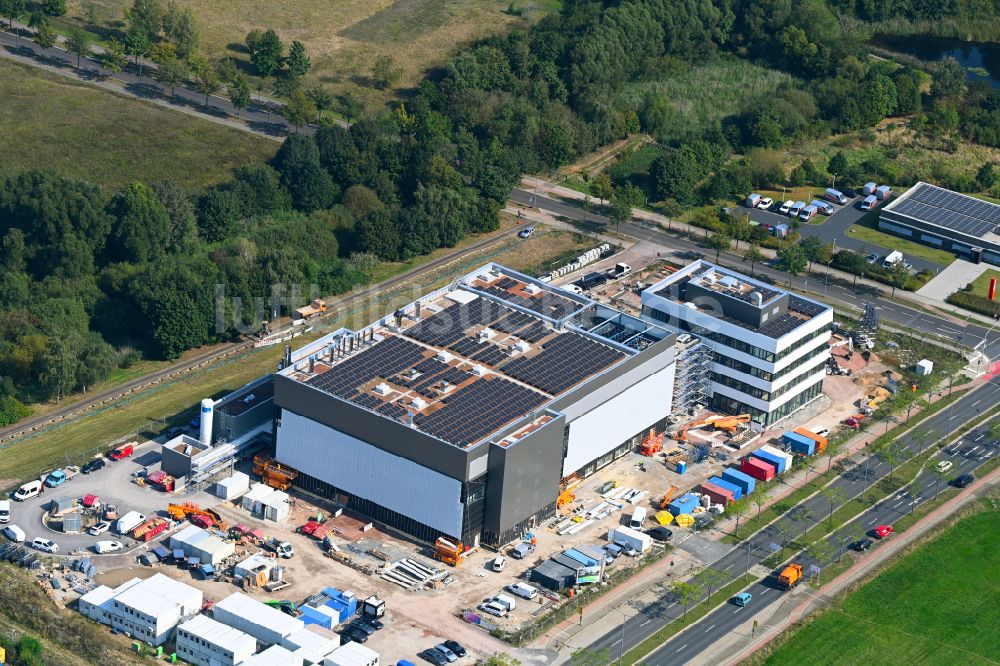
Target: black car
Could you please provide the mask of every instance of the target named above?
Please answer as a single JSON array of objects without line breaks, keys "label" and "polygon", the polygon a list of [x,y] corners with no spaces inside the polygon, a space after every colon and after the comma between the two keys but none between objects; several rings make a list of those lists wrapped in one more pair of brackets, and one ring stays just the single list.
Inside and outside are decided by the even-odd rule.
[{"label": "black car", "polygon": [[365,643],[368,639],[369,635],[365,631],[353,626],[348,626],[341,631],[341,645],[351,642]]},{"label": "black car", "polygon": [[841,193],[845,196],[849,198],[856,198],[860,194],[855,190],[849,188],[841,189]]},{"label": "black car", "polygon": [[172,439],[184,433],[184,429],[180,427],[170,427],[167,431],[166,429],[165,435],[168,439]]},{"label": "black car", "polygon": [[364,620],[359,618],[351,621],[349,624],[349,628],[354,628],[364,633],[369,636],[375,633],[376,627]]},{"label": "black car", "polygon": [[431,648],[424,651],[419,654],[420,657],[429,662],[435,666],[445,666],[449,663],[447,657],[442,653],[435,649]]},{"label": "black car", "polygon": [[870,549],[874,542],[870,539],[862,539],[852,544],[851,548],[858,552],[864,552]]},{"label": "black car", "polygon": [[447,640],[442,643],[457,656],[461,658],[462,657],[466,656],[467,652],[465,648],[460,644],[453,640]]},{"label": "black car", "polygon": [[658,526],[647,531],[648,535],[657,541],[669,541],[672,537],[672,531],[662,526]]},{"label": "black car", "polygon": [[95,471],[102,469],[106,466],[106,461],[102,459],[96,459],[89,462],[80,469],[83,474],[88,474]]},{"label": "black car", "polygon": [[975,481],[975,477],[973,473],[969,473],[957,477],[954,481],[954,485],[959,488],[964,488],[968,486]]},{"label": "black car", "polygon": [[384,628],[384,624],[380,619],[369,616],[362,616],[358,621],[362,622],[370,626],[376,630],[380,630]]}]

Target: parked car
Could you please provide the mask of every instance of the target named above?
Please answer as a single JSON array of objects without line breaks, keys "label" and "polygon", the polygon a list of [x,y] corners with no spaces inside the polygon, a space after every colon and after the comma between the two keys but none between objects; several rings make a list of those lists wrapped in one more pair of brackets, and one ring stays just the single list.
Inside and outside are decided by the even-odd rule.
[{"label": "parked car", "polygon": [[537,589],[533,586],[519,581],[507,586],[507,589],[514,594],[518,596],[529,600],[535,598],[538,593]]},{"label": "parked car", "polygon": [[132,456],[134,452],[135,442],[130,442],[132,443],[125,444],[113,450],[109,453],[109,457],[113,460],[117,461]]},{"label": "parked car", "polygon": [[670,540],[672,537],[672,531],[664,526],[658,526],[650,529],[646,533],[655,540],[661,542]]},{"label": "parked car", "polygon": [[882,258],[880,254],[876,252],[871,252],[873,253],[868,254],[866,258],[868,264],[873,265],[875,264]]},{"label": "parked car", "polygon": [[634,547],[629,544],[624,542],[619,541],[615,543],[622,551],[626,556],[633,557],[639,554]]},{"label": "parked car", "polygon": [[98,471],[106,466],[106,461],[103,459],[96,459],[91,461],[86,464],[80,469],[83,474],[88,474],[92,472]]},{"label": "parked car", "polygon": [[506,562],[506,558],[501,555],[494,558],[491,563],[490,567],[492,571],[497,572],[502,572],[504,568]]},{"label": "parked car", "polygon": [[893,534],[894,530],[891,525],[880,525],[875,528],[874,532],[876,536],[880,539],[884,539]]},{"label": "parked car", "polygon": [[59,549],[59,545],[50,540],[42,538],[35,538],[31,544],[32,547],[47,553],[57,553]]},{"label": "parked car", "polygon": [[953,466],[952,461],[946,460],[942,460],[936,465],[936,469],[939,473],[943,473],[949,471]]},{"label": "parked car", "polygon": [[457,642],[453,640],[446,640],[442,643],[445,646],[460,658],[467,655],[467,651],[462,645]]},{"label": "parked car", "polygon": [[449,663],[457,661],[458,656],[442,643],[442,644],[435,645],[433,649],[439,652],[446,658]]},{"label": "parked car", "polygon": [[772,206],[774,202],[772,198],[768,197],[765,197],[759,201],[757,205],[757,208],[764,210],[768,209]]},{"label": "parked car", "polygon": [[622,548],[618,545],[614,543],[608,543],[603,546],[603,548],[607,553],[613,557],[616,557],[622,554]]},{"label": "parked car", "polygon": [[360,618],[353,620],[349,623],[349,627],[353,627],[359,630],[365,632],[369,636],[375,633],[376,629],[373,625]]},{"label": "parked car", "polygon": [[176,426],[170,428],[165,431],[165,435],[168,440],[176,437],[184,433],[184,429],[180,427]]},{"label": "parked car", "polygon": [[353,626],[347,626],[341,632],[341,645],[351,642],[365,643],[368,639],[368,634],[365,632]]},{"label": "parked car", "polygon": [[111,525],[110,521],[100,521],[88,529],[88,533],[95,536],[99,536],[110,529]]},{"label": "parked car", "polygon": [[528,227],[521,230],[517,235],[521,238],[526,239],[532,236],[535,230],[534,227]]},{"label": "parked car", "polygon": [[734,596],[733,603],[738,606],[743,607],[748,606],[752,599],[752,594],[747,592],[742,592]]},{"label": "parked car", "polygon": [[795,202],[791,200],[787,200],[781,205],[779,209],[779,213],[783,214],[787,214],[790,210],[792,206]]},{"label": "parked car", "polygon": [[99,541],[94,544],[94,551],[99,554],[103,554],[122,550],[124,546],[121,541],[111,540],[104,541]]},{"label": "parked car", "polygon": [[861,539],[861,540],[854,542],[851,546],[852,549],[858,552],[864,552],[870,549],[874,542],[870,539]]},{"label": "parked car", "polygon": [[975,481],[975,475],[971,473],[961,475],[954,480],[954,485],[959,488],[964,488],[970,485]]},{"label": "parked car", "polygon": [[905,268],[909,271],[913,271],[913,266],[911,263],[904,261],[903,264],[904,268]]},{"label": "parked car", "polygon": [[855,190],[849,188],[841,189],[841,193],[845,196],[849,198],[856,198],[860,194]]},{"label": "parked car", "polygon": [[492,601],[480,604],[479,609],[487,613],[499,617],[505,617],[508,612],[506,607]]},{"label": "parked car", "polygon": [[418,655],[435,666],[446,666],[449,662],[446,656],[433,648],[429,648]]}]

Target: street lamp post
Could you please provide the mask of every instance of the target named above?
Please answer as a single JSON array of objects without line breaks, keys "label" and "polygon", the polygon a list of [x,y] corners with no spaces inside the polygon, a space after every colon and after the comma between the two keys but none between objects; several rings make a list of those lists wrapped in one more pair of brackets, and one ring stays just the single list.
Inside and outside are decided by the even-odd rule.
[{"label": "street lamp post", "polygon": [[[867,490],[867,485],[868,469],[871,456],[872,455],[868,454],[865,459],[865,467],[863,479],[863,488],[861,498],[862,504],[865,500],[864,497]],[[865,443],[865,450],[867,451],[869,443]]]}]

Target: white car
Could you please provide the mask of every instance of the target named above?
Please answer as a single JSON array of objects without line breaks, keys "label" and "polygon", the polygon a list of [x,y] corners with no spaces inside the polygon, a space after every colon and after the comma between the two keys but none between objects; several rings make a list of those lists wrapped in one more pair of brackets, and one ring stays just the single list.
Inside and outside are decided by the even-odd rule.
[{"label": "white car", "polygon": [[97,536],[109,530],[111,525],[110,521],[101,521],[88,529],[88,533],[92,535]]},{"label": "white car", "polygon": [[788,214],[791,208],[795,202],[791,200],[787,200],[781,205],[779,209],[779,213],[784,214]]},{"label": "white car", "polygon": [[774,203],[773,199],[769,197],[765,197],[759,201],[757,205],[757,208],[765,210],[769,209]]},{"label": "white car", "polygon": [[479,608],[485,612],[498,617],[504,617],[508,614],[507,607],[493,601],[486,602],[488,603],[481,604]]},{"label": "white car", "polygon": [[42,538],[35,538],[32,542],[31,546],[44,552],[53,553],[58,552],[59,548],[58,544],[55,543],[50,540]]},{"label": "white car", "polygon": [[121,541],[111,540],[102,540],[104,541],[99,541],[94,544],[94,551],[100,554],[108,553],[122,550],[124,546]]},{"label": "white car", "polygon": [[953,466],[953,462],[946,460],[944,460],[939,462],[936,466],[936,471],[943,473],[949,471]]}]

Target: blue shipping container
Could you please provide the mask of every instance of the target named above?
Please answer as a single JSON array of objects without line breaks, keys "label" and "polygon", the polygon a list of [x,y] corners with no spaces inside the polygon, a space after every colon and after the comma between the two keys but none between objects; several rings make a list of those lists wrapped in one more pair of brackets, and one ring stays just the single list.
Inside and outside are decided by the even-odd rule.
[{"label": "blue shipping container", "polygon": [[773,455],[765,451],[758,450],[751,453],[751,455],[774,466],[777,474],[783,474],[786,470],[786,460],[781,457]]},{"label": "blue shipping container", "polygon": [[738,500],[743,496],[743,488],[736,484],[725,480],[717,476],[709,478],[708,482],[721,488],[729,490],[733,493],[733,499]]},{"label": "blue shipping container", "polygon": [[752,477],[736,468],[731,467],[724,470],[721,475],[724,480],[740,485],[743,489],[745,495],[752,493],[755,489],[756,480]]},{"label": "blue shipping container", "polygon": [[599,566],[600,562],[574,549],[568,549],[562,554],[586,566],[591,567]]},{"label": "blue shipping container", "polygon": [[698,498],[689,493],[668,503],[668,509],[671,514],[675,516],[683,514],[690,514],[699,504]]},{"label": "blue shipping container", "polygon": [[787,431],[782,434],[783,442],[790,446],[792,452],[808,456],[814,455],[816,441],[793,431]]}]

